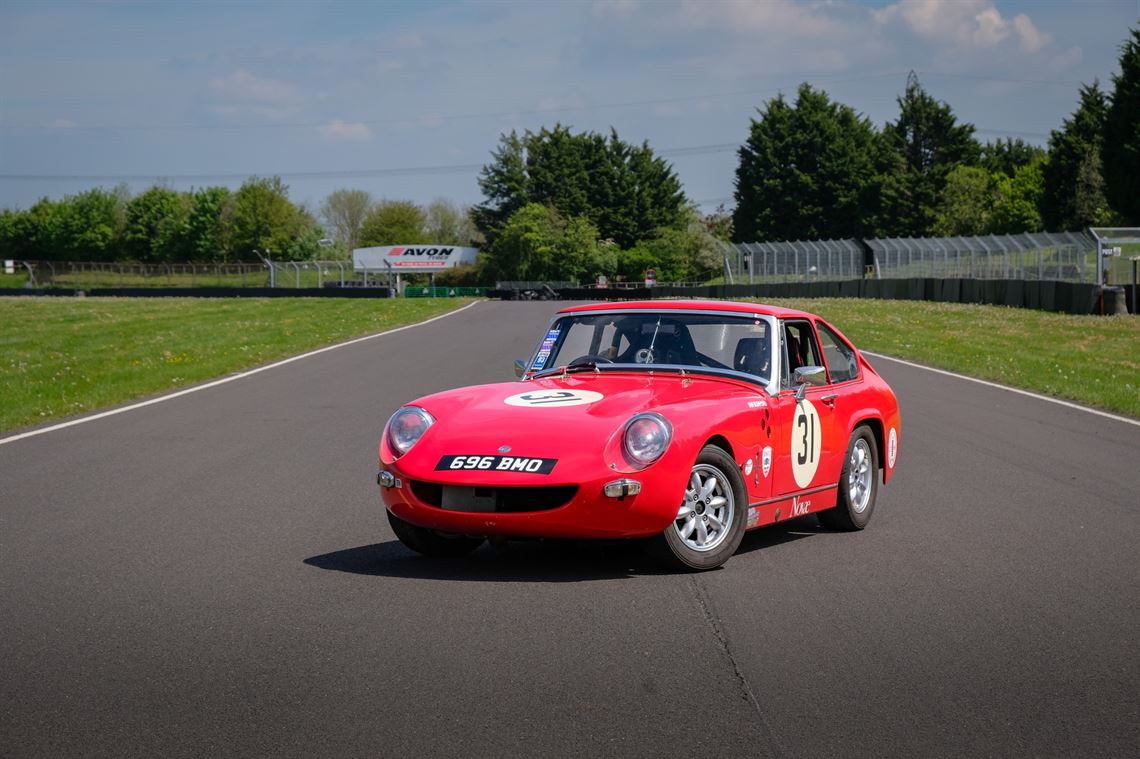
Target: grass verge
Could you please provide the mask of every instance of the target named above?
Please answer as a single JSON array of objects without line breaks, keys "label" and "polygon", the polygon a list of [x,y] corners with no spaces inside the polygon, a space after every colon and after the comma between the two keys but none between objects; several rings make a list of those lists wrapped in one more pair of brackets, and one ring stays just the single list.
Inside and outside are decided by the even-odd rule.
[{"label": "grass verge", "polygon": [[407,300],[291,298],[257,299],[202,299],[36,298],[0,298],[0,431],[7,431],[179,388],[350,338],[424,320],[468,303],[471,298]]},{"label": "grass verge", "polygon": [[1106,317],[1069,315],[993,306],[854,299],[782,299],[763,302],[814,312],[833,323],[861,349],[900,358],[1140,418],[1140,318],[1133,316]]}]

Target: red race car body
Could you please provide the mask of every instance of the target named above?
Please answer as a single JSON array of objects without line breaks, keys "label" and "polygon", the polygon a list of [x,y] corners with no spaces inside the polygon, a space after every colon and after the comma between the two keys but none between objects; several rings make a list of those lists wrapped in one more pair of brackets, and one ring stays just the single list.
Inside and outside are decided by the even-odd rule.
[{"label": "red race car body", "polygon": [[696,570],[720,565],[735,551],[745,530],[819,511],[823,523],[846,529],[861,529],[870,518],[879,481],[888,482],[896,467],[900,431],[898,405],[892,390],[840,332],[812,314],[746,303],[683,301],[582,305],[559,311],[521,372],[521,381],[461,388],[420,398],[398,411],[386,427],[380,447],[380,490],[397,535],[412,548],[428,554],[458,554],[474,548],[486,537],[652,538],[665,560]]}]

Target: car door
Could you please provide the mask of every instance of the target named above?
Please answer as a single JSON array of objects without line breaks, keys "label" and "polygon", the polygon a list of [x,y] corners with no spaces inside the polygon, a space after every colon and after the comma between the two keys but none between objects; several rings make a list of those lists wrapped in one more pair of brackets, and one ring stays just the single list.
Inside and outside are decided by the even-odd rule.
[{"label": "car door", "polygon": [[842,457],[846,450],[846,440],[837,440],[843,434],[836,430],[834,408],[837,394],[825,374],[821,375],[822,384],[808,386],[802,401],[796,401],[796,387],[793,381],[795,369],[806,366],[826,367],[814,326],[809,319],[786,319],[781,322],[779,331],[782,343],[781,389],[776,399],[775,418],[776,422],[775,443],[773,447],[774,493],[779,496],[829,487],[838,481]]}]

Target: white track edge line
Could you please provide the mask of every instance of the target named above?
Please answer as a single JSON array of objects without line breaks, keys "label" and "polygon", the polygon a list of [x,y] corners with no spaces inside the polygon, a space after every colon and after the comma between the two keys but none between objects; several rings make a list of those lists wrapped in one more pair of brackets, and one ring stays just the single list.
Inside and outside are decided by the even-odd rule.
[{"label": "white track edge line", "polygon": [[985,380],[956,373],[869,351],[861,351],[867,355],[888,360],[908,366],[967,381],[972,382],[1041,400],[1140,427],[1140,420],[1119,415],[1071,402],[1037,393],[1016,388]]},{"label": "white track edge line", "polygon": [[45,427],[32,430],[0,439],[1,445],[36,436],[134,410],[228,383],[316,355],[340,348],[403,331],[455,315],[476,305],[480,301],[475,301],[467,305],[423,321],[410,324],[313,350],[252,369],[136,403],[116,408]]}]

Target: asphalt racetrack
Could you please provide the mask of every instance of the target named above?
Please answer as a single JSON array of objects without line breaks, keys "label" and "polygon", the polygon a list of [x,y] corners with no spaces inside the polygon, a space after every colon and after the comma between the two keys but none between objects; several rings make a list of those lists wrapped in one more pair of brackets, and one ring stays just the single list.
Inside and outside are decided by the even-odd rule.
[{"label": "asphalt racetrack", "polygon": [[0,756],[585,756],[1136,756],[1140,735],[1140,427],[881,359],[871,359],[901,397],[900,473],[880,494],[871,526],[858,535],[825,532],[812,517],[752,533],[724,569],[699,575],[665,573],[631,544],[515,543],[454,561],[424,560],[395,542],[377,496],[375,450],[384,421],[399,405],[431,390],[513,378],[511,361],[530,353],[556,303],[480,303],[460,314],[143,408],[0,446]]}]

